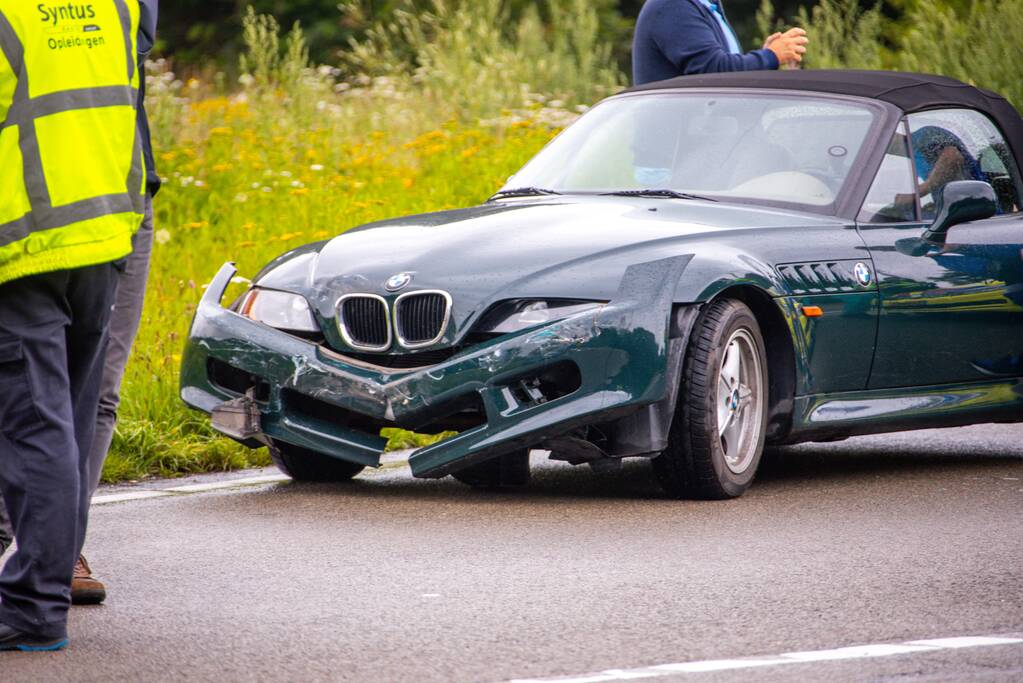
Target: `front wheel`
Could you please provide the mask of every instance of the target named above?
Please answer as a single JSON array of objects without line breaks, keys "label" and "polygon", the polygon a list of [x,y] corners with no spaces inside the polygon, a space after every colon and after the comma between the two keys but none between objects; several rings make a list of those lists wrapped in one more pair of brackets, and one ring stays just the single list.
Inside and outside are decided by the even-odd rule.
[{"label": "front wheel", "polygon": [[682,386],[666,450],[653,461],[656,476],[664,489],[675,498],[724,499],[741,496],[752,483],[763,452],[767,422],[768,372],[764,341],[758,324],[751,310],[739,300],[723,299],[708,304],[695,325],[685,357]]},{"label": "front wheel", "polygon": [[338,482],[350,480],[365,469],[364,465],[332,457],[316,451],[279,441],[275,441],[269,450],[275,465],[287,475],[299,481]]}]

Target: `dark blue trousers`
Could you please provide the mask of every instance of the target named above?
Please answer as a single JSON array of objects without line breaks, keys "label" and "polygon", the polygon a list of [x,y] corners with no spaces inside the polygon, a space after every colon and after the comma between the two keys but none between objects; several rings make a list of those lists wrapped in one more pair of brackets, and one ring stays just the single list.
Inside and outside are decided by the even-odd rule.
[{"label": "dark blue trousers", "polygon": [[66,637],[72,571],[84,541],[89,506],[87,460],[93,437],[109,317],[120,262],[22,278],[0,285],[0,489],[13,525],[18,547],[0,574],[0,621],[20,630],[51,638]]}]

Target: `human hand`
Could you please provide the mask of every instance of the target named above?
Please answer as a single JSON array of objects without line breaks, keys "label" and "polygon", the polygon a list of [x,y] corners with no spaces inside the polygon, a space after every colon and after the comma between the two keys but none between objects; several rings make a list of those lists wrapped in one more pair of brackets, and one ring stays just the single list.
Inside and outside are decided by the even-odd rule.
[{"label": "human hand", "polygon": [[781,67],[800,64],[806,51],[807,38],[806,31],[801,28],[792,28],[783,33],[772,35],[765,44],[766,48],[771,50],[776,56]]},{"label": "human hand", "polygon": [[776,39],[782,36],[782,32],[776,32],[771,35],[767,37],[763,45],[763,48],[767,49]]}]

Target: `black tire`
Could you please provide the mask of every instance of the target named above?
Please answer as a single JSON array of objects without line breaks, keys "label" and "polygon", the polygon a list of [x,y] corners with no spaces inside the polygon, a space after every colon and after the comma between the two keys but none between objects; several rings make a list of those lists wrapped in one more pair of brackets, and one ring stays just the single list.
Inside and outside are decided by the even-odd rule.
[{"label": "black tire", "polygon": [[[744,303],[732,299],[721,299],[708,305],[695,323],[684,360],[682,385],[669,437],[668,448],[652,461],[660,485],[673,497],[714,500],[738,497],[748,489],[754,478],[763,452],[767,422],[768,370],[764,341],[755,317]],[[719,382],[728,387],[723,364],[727,344],[736,340],[735,346],[749,361],[739,369],[745,371],[748,382],[745,386],[737,380],[734,395],[726,394],[734,403],[725,400],[723,409],[728,415],[723,421],[719,416]],[[727,446],[727,438],[718,427],[721,422],[733,427],[733,414],[742,417],[736,446]],[[750,409],[754,402],[742,403],[739,398],[744,387],[747,393],[745,400],[754,394],[752,378],[760,375],[755,409]],[[736,448],[736,454],[729,456],[725,448]]]},{"label": "black tire", "polygon": [[529,450],[525,449],[495,457],[485,461],[454,472],[451,476],[462,483],[478,488],[492,489],[517,488],[528,484],[530,477]]},{"label": "black tire", "polygon": [[269,449],[272,460],[281,471],[298,481],[335,482],[349,481],[365,469],[365,465],[339,459],[309,449],[278,441]]}]

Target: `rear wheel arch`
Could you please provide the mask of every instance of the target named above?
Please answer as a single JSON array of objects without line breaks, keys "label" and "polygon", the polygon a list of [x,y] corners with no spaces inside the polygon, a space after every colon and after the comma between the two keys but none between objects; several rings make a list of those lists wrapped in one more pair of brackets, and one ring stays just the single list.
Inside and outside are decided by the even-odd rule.
[{"label": "rear wheel arch", "polygon": [[781,309],[766,291],[758,287],[746,285],[737,285],[718,292],[708,304],[719,299],[734,299],[740,301],[750,308],[756,318],[764,341],[767,358],[769,376],[767,438],[768,443],[782,441],[791,430],[796,381],[796,354],[789,323]]}]

